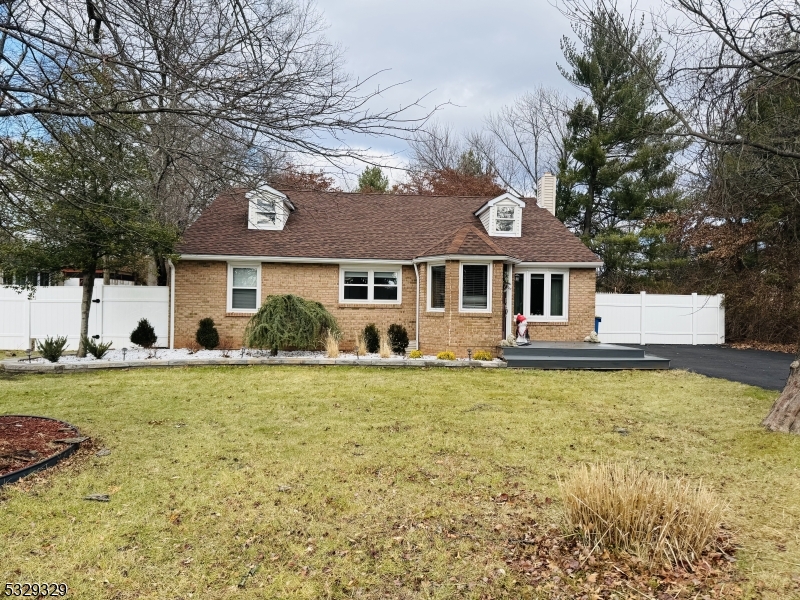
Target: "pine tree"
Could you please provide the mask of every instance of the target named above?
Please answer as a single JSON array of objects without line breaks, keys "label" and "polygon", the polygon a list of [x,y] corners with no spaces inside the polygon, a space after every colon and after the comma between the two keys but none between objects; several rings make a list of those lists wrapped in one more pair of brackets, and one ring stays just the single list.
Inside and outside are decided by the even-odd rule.
[{"label": "pine tree", "polygon": [[366,167],[358,179],[358,187],[357,191],[361,193],[386,193],[389,183],[388,179],[383,173],[380,167],[376,166]]},{"label": "pine tree", "polygon": [[565,37],[562,41],[562,49],[570,70],[560,67],[563,75],[578,88],[584,90],[586,97],[577,101],[568,114],[569,136],[565,143],[571,160],[561,163],[558,215],[568,226],[581,234],[585,241],[606,263],[599,283],[608,287],[624,286],[647,268],[648,257],[659,259],[664,239],[651,228],[643,235],[645,221],[672,209],[680,199],[674,187],[678,174],[673,164],[674,156],[684,145],[672,135],[675,120],[658,112],[656,90],[637,62],[630,58],[630,53],[638,57],[638,62],[654,68],[662,59],[655,41],[642,36],[642,26],[629,26],[617,12],[599,11],[590,23],[576,27],[575,32],[581,44],[580,48]]}]

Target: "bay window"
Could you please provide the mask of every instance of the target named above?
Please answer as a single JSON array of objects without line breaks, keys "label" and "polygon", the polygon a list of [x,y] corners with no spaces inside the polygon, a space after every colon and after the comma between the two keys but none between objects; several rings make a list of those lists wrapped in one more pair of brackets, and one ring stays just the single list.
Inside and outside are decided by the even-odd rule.
[{"label": "bay window", "polygon": [[491,263],[477,264],[461,263],[460,290],[460,312],[491,312]]},{"label": "bay window", "polygon": [[428,272],[428,311],[443,311],[445,307],[445,279],[446,269],[445,265],[430,265]]},{"label": "bay window", "polygon": [[396,304],[401,302],[401,267],[369,267],[355,266],[355,267],[340,267],[340,303],[389,303]]}]

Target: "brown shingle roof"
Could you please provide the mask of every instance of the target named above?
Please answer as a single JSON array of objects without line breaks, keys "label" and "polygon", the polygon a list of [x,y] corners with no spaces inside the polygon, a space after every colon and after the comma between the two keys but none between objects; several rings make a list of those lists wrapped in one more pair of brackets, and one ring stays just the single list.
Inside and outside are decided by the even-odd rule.
[{"label": "brown shingle roof", "polygon": [[[250,230],[247,226],[248,203],[243,189],[221,194],[187,230],[178,250],[181,254],[347,259],[410,260],[420,256],[431,256],[430,250],[442,247],[446,249],[436,254],[506,255],[528,262],[599,262],[598,258],[556,218],[530,200],[522,212],[522,238],[487,237],[480,220],[472,214],[488,200],[483,197],[451,197],[340,193],[305,191],[286,191],[295,207],[282,231]],[[457,243],[458,253],[447,250]]]}]

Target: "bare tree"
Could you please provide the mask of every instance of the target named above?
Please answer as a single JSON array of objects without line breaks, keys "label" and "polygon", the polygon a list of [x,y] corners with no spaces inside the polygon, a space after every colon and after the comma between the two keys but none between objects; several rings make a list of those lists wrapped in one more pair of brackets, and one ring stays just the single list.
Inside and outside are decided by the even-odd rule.
[{"label": "bare tree", "polygon": [[[149,157],[149,177],[145,194],[150,198],[160,221],[185,229],[221,189],[236,185],[254,185],[270,177],[289,155],[305,154],[333,162],[361,157],[366,151],[347,145],[345,136],[355,134],[402,136],[414,131],[427,115],[414,103],[389,110],[374,108],[383,90],[370,78],[358,79],[346,72],[342,50],[323,36],[325,25],[309,0],[92,0],[10,0],[0,3],[0,141],[5,172],[26,167],[16,158],[14,140],[47,137],[47,117],[98,120],[143,148]],[[2,202],[20,202],[7,193]],[[161,280],[166,276],[161,259]],[[134,116],[137,127],[129,127]]]},{"label": "bare tree", "polygon": [[483,130],[468,135],[469,143],[485,161],[491,164],[505,186],[521,195],[537,192],[537,181],[546,172],[558,172],[559,161],[566,160],[564,140],[567,136],[567,122],[566,113],[569,107],[569,101],[566,95],[558,90],[540,85],[519,98],[511,105],[501,108],[498,113],[488,116]]}]

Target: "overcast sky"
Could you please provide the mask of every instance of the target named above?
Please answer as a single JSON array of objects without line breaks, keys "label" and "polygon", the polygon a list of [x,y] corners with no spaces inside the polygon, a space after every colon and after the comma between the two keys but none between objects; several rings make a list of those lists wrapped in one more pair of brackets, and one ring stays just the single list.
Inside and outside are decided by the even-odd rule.
[{"label": "overcast sky", "polygon": [[[385,95],[385,105],[392,108],[430,92],[423,104],[428,108],[447,102],[457,105],[444,107],[437,118],[461,131],[479,129],[484,117],[538,84],[571,89],[558,71],[557,63],[563,61],[559,43],[562,35],[571,35],[569,23],[547,0],[522,1],[498,0],[479,2],[472,0],[409,0],[392,2],[383,0],[316,0],[329,26],[327,38],[344,46],[349,71],[360,77],[388,68],[379,78],[382,85],[407,81],[403,86]],[[380,139],[368,142],[377,152],[398,153],[397,160],[404,159],[405,144],[400,140]]]}]

